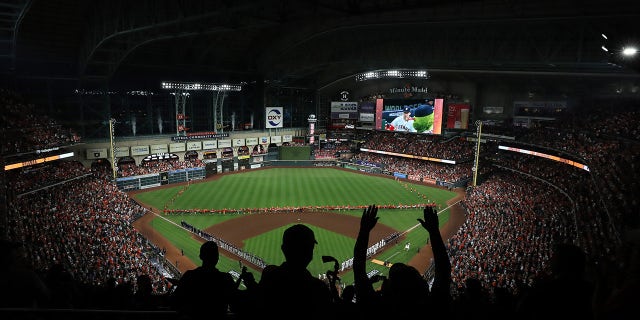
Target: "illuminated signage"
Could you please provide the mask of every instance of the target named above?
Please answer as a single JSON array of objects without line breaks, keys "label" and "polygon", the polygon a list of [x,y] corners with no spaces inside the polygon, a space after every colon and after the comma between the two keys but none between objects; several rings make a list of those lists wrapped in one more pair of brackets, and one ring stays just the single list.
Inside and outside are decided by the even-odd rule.
[{"label": "illuminated signage", "polygon": [[4,170],[6,171],[34,165],[43,163],[57,160],[74,156],[74,152],[69,152],[71,153],[66,153],[58,155],[46,157],[41,158],[22,162],[6,165],[5,164]]},{"label": "illuminated signage", "polygon": [[555,156],[539,152],[523,149],[513,147],[503,146],[501,145],[497,148],[504,150],[521,153],[531,155],[548,159],[571,165],[586,171],[590,171],[587,165],[578,162]]}]

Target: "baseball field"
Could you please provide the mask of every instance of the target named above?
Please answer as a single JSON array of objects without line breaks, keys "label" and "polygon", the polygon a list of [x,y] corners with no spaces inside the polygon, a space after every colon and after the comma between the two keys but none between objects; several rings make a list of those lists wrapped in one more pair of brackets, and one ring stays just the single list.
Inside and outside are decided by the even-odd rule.
[{"label": "baseball field", "polygon": [[[370,246],[394,234],[400,234],[368,261],[367,269],[387,274],[390,264],[398,262],[408,263],[421,269],[428,266],[428,235],[416,219],[422,217],[422,206],[434,203],[439,209],[440,225],[446,224],[461,194],[444,189],[382,175],[373,175],[351,170],[332,167],[322,168],[292,168],[275,167],[215,175],[203,180],[165,186],[129,193],[134,199],[154,211],[133,224],[139,231],[158,246],[167,250],[167,259],[183,271],[199,266],[198,250],[204,239],[180,226],[184,222],[261,259],[268,264],[279,264],[285,259],[280,250],[282,233],[289,225],[303,223],[313,229],[318,243],[309,270],[318,275],[334,268],[333,263],[322,263],[322,256],[331,256],[341,263],[351,258],[363,208],[372,203],[380,206],[378,223],[371,235]],[[248,267],[259,281],[261,271],[256,265],[222,249],[218,268],[223,271],[239,271],[243,265]],[[350,284],[354,280],[349,268],[339,275],[343,284]]]}]

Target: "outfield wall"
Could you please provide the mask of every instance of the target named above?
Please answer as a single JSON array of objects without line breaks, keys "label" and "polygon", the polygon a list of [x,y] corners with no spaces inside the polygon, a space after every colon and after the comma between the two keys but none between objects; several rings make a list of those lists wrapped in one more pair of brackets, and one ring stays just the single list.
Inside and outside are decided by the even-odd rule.
[{"label": "outfield wall", "polygon": [[[368,164],[356,163],[325,159],[323,160],[274,160],[257,163],[249,163],[244,170],[256,169],[270,167],[328,167],[335,166],[347,169],[375,174],[382,174],[392,176],[398,179],[404,179],[431,184],[443,187],[452,188],[462,186],[459,184],[466,184],[466,181],[455,183],[410,175],[400,172],[392,172],[379,167]],[[207,174],[206,168],[189,168],[173,171],[126,177],[117,178],[116,183],[120,190],[130,191],[158,187],[162,185],[171,184],[203,179],[212,174]],[[236,170],[222,170],[222,172],[239,172],[236,167]]]}]

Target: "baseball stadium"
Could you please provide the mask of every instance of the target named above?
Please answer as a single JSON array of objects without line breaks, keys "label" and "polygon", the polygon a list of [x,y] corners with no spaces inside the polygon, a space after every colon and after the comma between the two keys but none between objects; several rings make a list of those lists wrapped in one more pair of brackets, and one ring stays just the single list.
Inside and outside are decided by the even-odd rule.
[{"label": "baseball stadium", "polygon": [[546,319],[550,318],[619,319],[632,315],[640,270],[640,226],[639,189],[640,107],[639,6],[632,1],[611,1],[506,3],[502,1],[321,1],[293,3],[280,0],[252,2],[184,1],[74,1],[14,0],[0,2],[3,25],[0,62],[2,73],[2,208],[0,218],[4,298],[0,298],[0,316],[4,319],[175,319],[340,318],[442,316],[451,319]]}]

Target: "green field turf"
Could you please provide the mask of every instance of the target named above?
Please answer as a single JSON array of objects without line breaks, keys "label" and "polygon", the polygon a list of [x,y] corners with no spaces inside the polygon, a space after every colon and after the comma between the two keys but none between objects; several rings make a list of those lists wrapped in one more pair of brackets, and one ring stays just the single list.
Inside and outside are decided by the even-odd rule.
[{"label": "green field turf", "polygon": [[[191,184],[187,189],[183,186],[155,190],[135,195],[137,200],[157,208],[163,208],[169,199],[176,199],[167,207],[171,209],[233,209],[296,206],[395,204],[417,204],[434,201],[444,208],[447,200],[455,196],[454,192],[411,183],[406,180],[397,180],[330,168],[271,168],[263,170],[247,171],[221,177],[215,181]],[[238,217],[234,214],[182,214],[153,219],[152,226],[178,247],[199,266],[198,252],[199,243],[178,225],[183,220],[202,230],[217,223]],[[314,259],[308,268],[314,274],[324,273],[333,267],[331,263],[322,264],[321,255],[334,256],[340,262],[352,257],[355,240],[315,226],[310,226],[314,231],[319,243],[314,253]],[[247,240],[243,250],[259,256],[269,263],[280,264],[284,258],[280,250],[281,236],[287,225]],[[427,240],[427,232],[420,226],[407,233],[404,241],[378,255],[375,259],[406,263]],[[390,210],[379,209],[379,222],[401,231],[409,230],[418,224],[416,219],[422,217],[422,209]],[[223,271],[240,270],[238,261],[221,256],[218,268]],[[367,270],[377,269],[386,275],[388,268],[368,262]],[[351,272],[341,275],[343,284],[353,283]],[[439,214],[441,225],[448,220],[448,209]],[[342,212],[360,217],[362,210],[342,211]],[[408,252],[403,249],[406,242],[412,242],[412,249]],[[259,272],[254,270],[254,275],[259,279]]]}]

